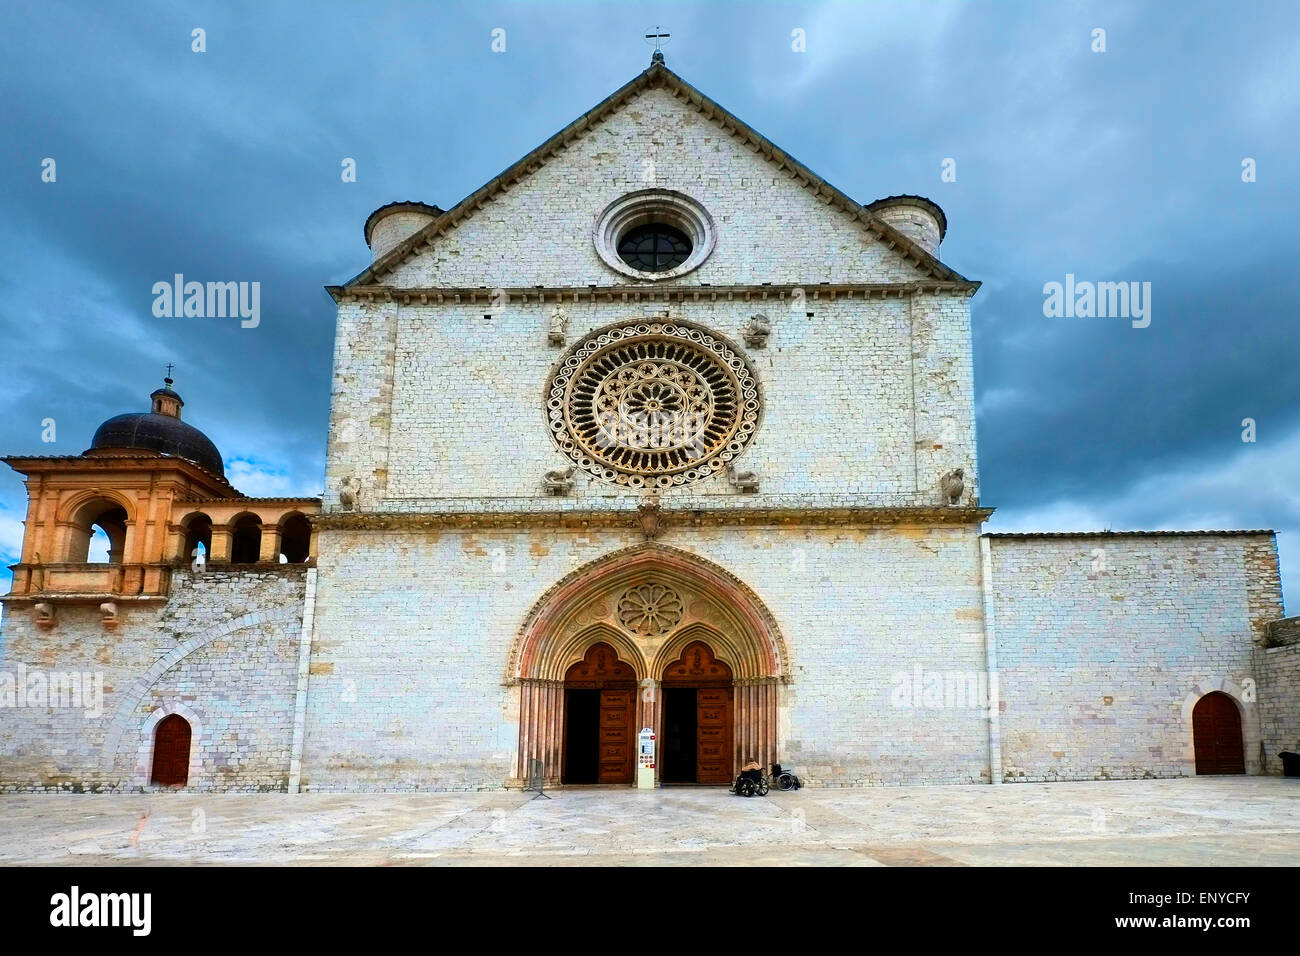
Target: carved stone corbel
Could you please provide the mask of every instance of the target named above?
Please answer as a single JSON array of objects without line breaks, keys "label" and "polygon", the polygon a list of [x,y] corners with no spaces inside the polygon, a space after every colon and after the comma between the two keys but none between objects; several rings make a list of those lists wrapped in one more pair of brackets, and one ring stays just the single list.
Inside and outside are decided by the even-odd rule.
[{"label": "carved stone corbel", "polygon": [[37,627],[43,630],[49,630],[55,625],[56,621],[55,609],[52,604],[43,602],[34,604],[33,608],[35,615],[35,623]]},{"label": "carved stone corbel", "polygon": [[727,464],[726,471],[728,481],[734,489],[742,493],[756,493],[759,489],[759,480],[753,471],[738,471],[733,464]]},{"label": "carved stone corbel", "polygon": [[110,601],[99,604],[99,608],[101,613],[101,623],[104,628],[111,630],[116,629],[119,623],[118,608],[116,602]]},{"label": "carved stone corbel", "polygon": [[548,494],[558,496],[571,494],[573,489],[573,477],[577,466],[571,465],[563,469],[553,469],[546,472],[543,479],[544,488]]},{"label": "carved stone corbel", "polygon": [[768,318],[761,313],[751,316],[742,329],[742,335],[747,345],[754,348],[764,348],[771,331],[771,324]]}]

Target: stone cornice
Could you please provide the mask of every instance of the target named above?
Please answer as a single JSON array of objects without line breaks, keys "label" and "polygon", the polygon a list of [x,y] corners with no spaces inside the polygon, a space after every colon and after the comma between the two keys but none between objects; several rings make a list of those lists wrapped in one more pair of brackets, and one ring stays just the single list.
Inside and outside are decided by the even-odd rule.
[{"label": "stone cornice", "polygon": [[[880,527],[904,525],[970,526],[982,523],[993,513],[993,508],[952,506],[886,507],[730,507],[675,509],[668,503],[663,506],[664,529],[668,531],[681,528],[790,526],[795,527]],[[635,530],[640,527],[635,507],[615,509],[610,508],[480,511],[402,512],[332,512],[309,517],[314,529],[377,532],[414,530],[567,529],[601,528]]]},{"label": "stone cornice", "polygon": [[951,293],[969,297],[979,288],[980,283],[966,280],[922,280],[896,283],[844,283],[733,285],[703,285],[699,284],[523,287],[500,288],[446,287],[399,288],[383,285],[328,286],[327,290],[336,302],[355,301],[397,302],[401,304],[468,305],[501,301],[539,304],[571,302],[620,303],[635,304],[735,301],[780,303],[793,296],[796,289],[810,302],[845,299],[900,298],[921,294]]},{"label": "stone cornice", "polygon": [[163,471],[181,472],[195,482],[213,490],[230,493],[212,501],[243,497],[224,477],[218,476],[190,460],[173,456],[160,454],[144,455],[97,453],[88,455],[66,456],[15,455],[0,457],[0,461],[24,475],[121,470],[157,473]]}]

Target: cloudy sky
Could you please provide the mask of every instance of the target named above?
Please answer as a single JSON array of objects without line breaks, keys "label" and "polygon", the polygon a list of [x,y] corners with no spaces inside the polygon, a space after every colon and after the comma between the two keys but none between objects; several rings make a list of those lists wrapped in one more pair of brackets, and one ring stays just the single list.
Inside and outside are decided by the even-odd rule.
[{"label": "cloudy sky", "polygon": [[[4,123],[0,131],[0,452],[76,455],[107,416],[144,407],[170,361],[190,420],[222,449],[233,484],[252,495],[317,494],[322,486],[334,309],[322,286],[348,279],[369,262],[361,227],[370,210],[396,198],[452,205],[648,66],[647,26],[668,26],[667,65],[860,202],[906,192],[933,197],[949,216],[943,260],[984,285],[973,302],[983,500],[997,507],[992,530],[1277,528],[1289,594],[1300,585],[1300,365],[1294,345],[1300,244],[1300,4],[927,2],[830,4],[650,3],[70,3],[9,0],[0,9]],[[205,279],[260,280],[262,323],[253,330],[231,320],[154,318],[151,285],[178,272]],[[1124,319],[1045,318],[1042,286],[1069,273],[1081,279],[1151,282],[1151,325],[1140,330]],[[26,496],[18,476],[0,473],[0,562],[17,561]],[[341,182],[341,158],[357,160],[357,182]],[[44,418],[56,419],[57,442],[41,442]],[[192,52],[192,29],[206,30],[206,53]],[[45,157],[56,160],[56,182],[40,180]],[[491,51],[493,29],[505,29],[506,52]],[[1256,422],[1256,442],[1242,442],[1244,418]],[[791,50],[794,29],[806,34],[806,52]],[[947,158],[955,160],[956,182],[940,179]],[[1105,52],[1093,52],[1095,29],[1105,30]],[[1257,181],[1242,182],[1248,157]]]}]

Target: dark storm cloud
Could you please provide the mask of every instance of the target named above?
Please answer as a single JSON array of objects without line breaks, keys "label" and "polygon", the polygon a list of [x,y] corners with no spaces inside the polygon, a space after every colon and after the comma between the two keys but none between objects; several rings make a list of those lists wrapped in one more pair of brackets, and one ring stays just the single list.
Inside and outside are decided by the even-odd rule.
[{"label": "dark storm cloud", "polygon": [[[6,4],[0,12],[5,144],[0,195],[0,364],[7,414],[0,419],[0,451],[76,454],[106,416],[141,407],[171,361],[189,420],[206,430],[226,455],[236,484],[253,493],[316,493],[321,489],[334,307],[320,287],[349,278],[369,261],[360,228],[371,209],[396,198],[452,205],[645,67],[644,27],[669,24],[668,65],[860,201],[912,191],[942,204],[951,223],[942,258],[984,286],[973,302],[983,498],[1000,509],[994,525],[1070,522],[1161,528],[1188,522],[1280,529],[1285,572],[1300,561],[1288,542],[1300,529],[1300,500],[1288,479],[1300,441],[1300,383],[1293,354],[1299,108],[1300,9],[1291,4],[906,3],[890,4],[196,4]],[[179,272],[191,279],[261,281],[261,326],[243,330],[236,319],[155,319],[151,286]],[[1151,282],[1152,324],[1141,330],[1120,319],[1045,319],[1042,286],[1072,273],[1081,279]],[[0,559],[14,561],[25,497],[19,480],[0,475]],[[57,159],[58,184],[40,183],[40,160]],[[506,28],[507,53],[490,53],[490,30]],[[1259,182],[1241,183],[1242,158],[1258,161]],[[358,183],[340,182],[342,158],[357,160]],[[190,52],[192,28],[206,29],[208,53]],[[59,443],[41,444],[41,422],[56,419]],[[1239,441],[1244,417],[1258,422],[1257,444]],[[1106,29],[1107,53],[1090,51],[1092,29]],[[956,160],[957,182],[940,182],[940,161]],[[791,52],[791,30],[806,31],[807,53]]]}]

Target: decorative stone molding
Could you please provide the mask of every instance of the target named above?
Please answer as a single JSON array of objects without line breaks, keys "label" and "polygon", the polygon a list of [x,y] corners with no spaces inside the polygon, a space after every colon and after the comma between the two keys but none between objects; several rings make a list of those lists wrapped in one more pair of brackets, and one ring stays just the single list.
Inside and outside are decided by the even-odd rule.
[{"label": "decorative stone molding", "polygon": [[980,282],[937,279],[904,282],[819,284],[812,287],[790,283],[763,285],[668,285],[651,287],[605,286],[506,287],[488,290],[474,287],[450,286],[399,288],[383,285],[336,286],[327,288],[336,302],[353,301],[397,302],[406,305],[473,305],[481,303],[532,304],[573,303],[646,305],[721,302],[745,302],[785,304],[787,300],[802,296],[805,301],[871,300],[900,299],[917,295],[955,294],[967,299],[979,289]]},{"label": "decorative stone molding", "polygon": [[764,348],[771,331],[771,324],[767,317],[761,313],[751,316],[742,329],[742,335],[746,345],[755,348]]},{"label": "decorative stone molding", "polygon": [[[699,202],[680,192],[662,189],[647,189],[630,193],[614,201],[601,212],[593,230],[593,240],[598,254],[605,263],[619,273],[639,280],[659,281],[678,277],[695,269],[708,258],[716,242],[716,228],[710,215]],[[649,272],[636,269],[624,261],[618,253],[619,240],[632,228],[647,223],[663,223],[677,228],[690,239],[692,246],[690,254],[680,265],[662,272]]]},{"label": "decorative stone molding", "polygon": [[[524,678],[562,680],[565,667],[582,658],[582,654],[596,639],[610,643],[633,668],[639,680],[658,677],[669,660],[675,660],[690,640],[705,640],[731,666],[738,680],[762,677],[788,681],[791,671],[789,652],[777,622],[751,587],[719,566],[692,553],[653,543],[615,551],[568,574],[544,593],[528,613],[511,648],[507,662],[506,683],[513,684]],[[661,600],[669,591],[681,603],[652,603],[658,617],[676,618],[677,622],[665,630],[641,624],[638,631],[629,626],[642,620],[635,612],[638,601],[623,600],[648,584],[664,588]],[[624,612],[631,616],[630,624],[623,621]],[[648,594],[637,593],[642,603]]]},{"label": "decorative stone molding", "polygon": [[993,508],[956,506],[873,507],[817,507],[777,506],[744,508],[728,504],[736,498],[725,495],[717,507],[668,508],[652,499],[637,506],[636,510],[586,507],[570,510],[511,510],[467,512],[375,512],[351,514],[324,514],[310,518],[314,529],[369,532],[445,530],[524,529],[617,529],[638,526],[650,539],[660,533],[666,524],[681,528],[724,527],[886,527],[890,526],[977,525],[993,514]]},{"label": "decorative stone molding", "polygon": [[101,613],[101,623],[103,627],[110,630],[116,629],[120,622],[118,611],[118,606],[116,602],[108,601],[100,604],[99,609]]}]

